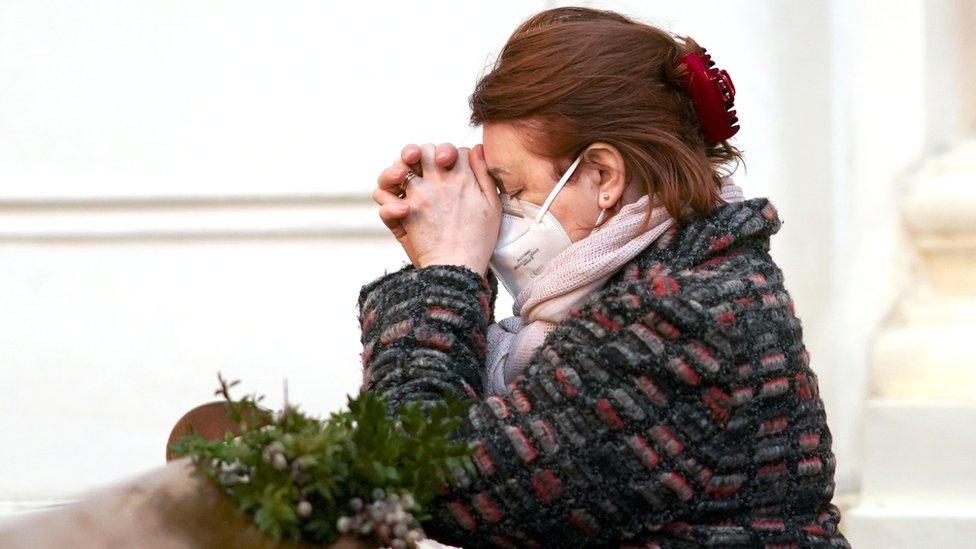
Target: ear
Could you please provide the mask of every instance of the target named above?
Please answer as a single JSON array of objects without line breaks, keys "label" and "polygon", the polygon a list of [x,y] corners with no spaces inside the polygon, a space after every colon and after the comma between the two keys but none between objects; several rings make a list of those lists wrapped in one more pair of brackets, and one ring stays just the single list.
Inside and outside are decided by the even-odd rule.
[{"label": "ear", "polygon": [[[600,142],[594,142],[583,152],[583,158],[591,169],[590,173],[599,178],[594,180],[598,191],[598,207],[602,209],[609,209],[620,201],[626,189],[626,174],[625,163],[622,155],[617,148],[608,143]],[[608,195],[608,198],[604,198],[604,194]]]}]

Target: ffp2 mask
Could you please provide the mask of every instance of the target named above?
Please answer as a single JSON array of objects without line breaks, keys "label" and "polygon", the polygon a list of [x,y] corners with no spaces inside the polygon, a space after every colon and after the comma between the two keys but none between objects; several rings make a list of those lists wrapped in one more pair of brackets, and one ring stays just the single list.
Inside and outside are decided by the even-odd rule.
[{"label": "ffp2 mask", "polygon": [[[542,269],[551,260],[573,243],[558,220],[549,210],[550,205],[583,159],[581,153],[562,176],[549,194],[541,207],[504,194],[500,195],[502,203],[502,214],[498,240],[489,265],[508,292],[515,298]],[[600,212],[596,222],[601,222],[606,210]]]}]

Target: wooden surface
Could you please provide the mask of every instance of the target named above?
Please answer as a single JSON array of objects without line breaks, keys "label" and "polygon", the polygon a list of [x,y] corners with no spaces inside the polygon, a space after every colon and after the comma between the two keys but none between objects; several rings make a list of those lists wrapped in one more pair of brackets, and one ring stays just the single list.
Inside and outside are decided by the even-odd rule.
[{"label": "wooden surface", "polygon": [[[5,522],[0,528],[0,547],[7,549],[33,549],[87,547],[202,548],[265,548],[280,549],[314,547],[310,544],[287,542],[276,543],[261,534],[248,518],[238,513],[232,502],[192,464],[188,457],[172,460],[164,467],[152,470],[142,475],[89,493],[79,501],[56,509],[37,512]],[[351,539],[332,544],[333,548],[350,549],[368,546]]]}]

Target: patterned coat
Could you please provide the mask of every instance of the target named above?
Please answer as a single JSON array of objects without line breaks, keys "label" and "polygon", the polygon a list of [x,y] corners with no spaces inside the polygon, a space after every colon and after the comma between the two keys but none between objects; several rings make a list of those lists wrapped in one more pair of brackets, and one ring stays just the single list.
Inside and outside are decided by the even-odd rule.
[{"label": "patterned coat", "polygon": [[498,281],[461,266],[437,265],[416,269],[411,264],[362,286],[358,301],[365,389],[383,394],[393,406],[409,400],[435,401],[444,388],[477,399],[456,435],[476,444],[475,467],[437,497],[424,528],[433,539],[458,546],[559,547],[850,547],[837,528],[841,514],[833,503],[835,459],[817,380],[782,272],[769,256],[770,238],[783,224],[767,197],[726,204],[712,214],[671,229],[615,275],[550,333],[508,395],[483,398],[487,327],[492,321]]}]

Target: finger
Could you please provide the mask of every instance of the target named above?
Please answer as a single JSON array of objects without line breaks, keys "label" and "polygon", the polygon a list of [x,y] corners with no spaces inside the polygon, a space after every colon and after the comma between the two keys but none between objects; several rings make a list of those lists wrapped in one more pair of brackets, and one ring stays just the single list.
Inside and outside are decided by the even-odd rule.
[{"label": "finger", "polygon": [[402,191],[401,187],[405,180],[407,165],[398,159],[393,166],[388,167],[383,170],[377,180],[377,186],[382,189],[398,194]]},{"label": "finger", "polygon": [[466,147],[462,147],[458,149],[458,157],[453,169],[461,170],[466,171],[470,170],[470,148]]},{"label": "finger", "polygon": [[420,163],[424,172],[428,177],[443,170],[436,165],[434,156],[435,154],[435,145],[432,143],[426,143],[421,146],[421,158]]},{"label": "finger", "polygon": [[470,167],[476,178],[482,190],[488,198],[497,197],[498,191],[493,179],[489,174],[487,170],[487,164],[484,155],[484,148],[482,144],[478,144],[470,151],[469,158]]},{"label": "finger", "polygon": [[401,152],[401,160],[415,173],[420,176],[423,176],[423,171],[420,163],[421,155],[420,147],[412,143],[405,146],[404,147]]},{"label": "finger", "polygon": [[407,234],[402,226],[401,221],[405,215],[400,209],[398,204],[387,204],[379,207],[379,215],[384,224],[398,240]]},{"label": "finger", "polygon": [[435,160],[438,166],[444,169],[450,169],[457,161],[459,154],[457,149],[452,143],[444,143],[437,145],[435,152]]},{"label": "finger", "polygon": [[403,211],[402,215],[404,216],[409,212],[410,206],[405,200],[397,196],[391,192],[376,186],[372,194],[372,197],[375,202],[382,207],[387,205],[396,206],[393,211]]}]

